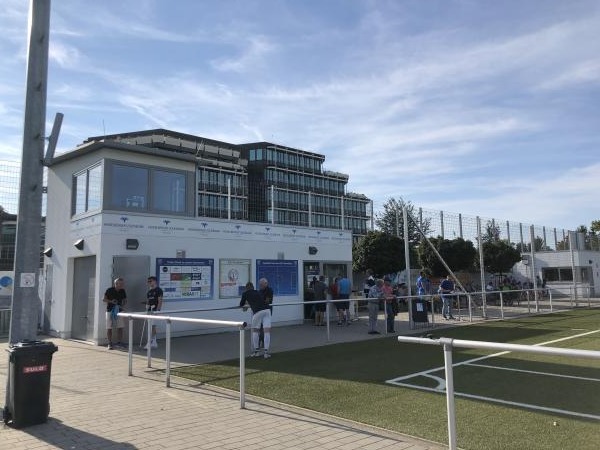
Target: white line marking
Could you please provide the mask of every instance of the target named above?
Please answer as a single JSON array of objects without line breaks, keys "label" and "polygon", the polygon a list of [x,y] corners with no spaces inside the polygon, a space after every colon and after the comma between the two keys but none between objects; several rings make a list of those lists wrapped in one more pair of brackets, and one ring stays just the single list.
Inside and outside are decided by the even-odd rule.
[{"label": "white line marking", "polygon": [[500,370],[533,374],[562,378],[567,378],[586,381],[600,382],[600,378],[583,377],[577,376],[567,375],[536,371],[521,369],[519,369],[497,366],[481,364],[469,364],[469,366],[479,367]]},{"label": "white line marking", "polygon": [[[600,420],[600,415],[589,414],[555,408],[544,407],[542,406],[504,400],[458,392],[454,391],[455,396],[458,396],[472,399],[481,400],[513,406],[515,406],[538,411],[543,411],[565,415],[585,418],[597,420]],[[404,383],[394,383],[393,384],[398,386],[427,391],[429,392],[440,393],[440,391],[434,388],[427,387]]]},{"label": "white line marking", "polygon": [[[438,393],[445,393],[445,379],[430,374],[434,372],[442,371],[446,368],[442,366],[435,368],[385,381],[386,383],[404,387]],[[600,420],[600,415],[588,414],[565,410],[509,401],[487,397],[468,394],[454,391],[455,396],[469,398],[520,407],[533,410],[550,412],[573,416]],[[438,388],[430,388],[401,382],[401,381],[417,377],[422,376],[434,379],[438,381]],[[454,367],[464,365],[470,365],[477,366],[476,362],[511,353],[510,351],[504,351],[452,364]],[[577,338],[600,332],[600,329],[540,343],[532,345],[538,346],[542,346],[555,343]],[[516,369],[507,369],[493,366],[489,366],[494,368],[519,371]],[[599,381],[594,378],[589,381]],[[557,377],[562,375],[553,375]],[[564,376],[566,379],[570,376]],[[481,365],[483,368],[487,366]]]},{"label": "white line marking", "polygon": [[[500,356],[511,353],[510,351],[503,351],[483,356],[460,362],[453,364],[454,367],[471,364],[475,362],[484,360]],[[402,377],[398,377],[385,382],[391,383],[408,379],[429,374],[433,372],[444,370],[444,366],[442,366],[420,372],[407,375]],[[577,338],[600,332],[600,329],[574,335],[532,345],[538,346],[542,346]]]}]

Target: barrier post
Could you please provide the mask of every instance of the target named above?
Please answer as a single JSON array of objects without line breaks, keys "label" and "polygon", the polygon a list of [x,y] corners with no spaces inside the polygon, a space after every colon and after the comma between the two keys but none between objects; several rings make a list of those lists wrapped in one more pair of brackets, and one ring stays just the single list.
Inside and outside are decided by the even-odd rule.
[{"label": "barrier post", "polygon": [[165,345],[166,349],[165,348],[166,368],[166,387],[170,387],[170,379],[171,357],[171,321],[169,317],[166,321],[166,341]]},{"label": "barrier post", "polygon": [[245,409],[245,327],[240,325],[239,346],[240,346],[239,353],[239,366],[240,388],[240,409]]},{"label": "barrier post", "polygon": [[128,376],[132,376],[132,359],[133,353],[133,318],[130,316],[128,316]]},{"label": "barrier post", "polygon": [[447,412],[449,449],[452,450],[456,450],[457,446],[456,427],[455,406],[454,397],[453,374],[452,351],[452,343],[453,339],[445,338],[440,338],[440,341],[443,345],[445,367]]}]

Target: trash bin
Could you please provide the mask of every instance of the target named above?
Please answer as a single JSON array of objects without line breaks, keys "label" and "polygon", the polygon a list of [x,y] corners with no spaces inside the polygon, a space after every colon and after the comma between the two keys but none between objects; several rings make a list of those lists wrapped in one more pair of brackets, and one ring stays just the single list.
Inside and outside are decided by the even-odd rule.
[{"label": "trash bin", "polygon": [[23,341],[10,346],[7,350],[9,354],[9,368],[7,388],[7,404],[4,409],[4,422],[7,424],[12,421],[12,427],[19,428],[46,422],[49,414],[49,397],[52,354],[58,350],[57,346],[50,342],[39,341]]},{"label": "trash bin", "polygon": [[412,314],[413,322],[420,323],[428,323],[428,316],[427,305],[424,300],[415,298],[412,303]]}]

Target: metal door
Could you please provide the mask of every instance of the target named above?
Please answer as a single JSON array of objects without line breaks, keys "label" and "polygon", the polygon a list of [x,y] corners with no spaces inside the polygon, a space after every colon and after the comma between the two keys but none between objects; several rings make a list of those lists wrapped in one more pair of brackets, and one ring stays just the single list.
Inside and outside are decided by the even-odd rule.
[{"label": "metal door", "polygon": [[[148,287],[147,284],[147,278],[150,274],[150,256],[146,255],[138,256],[113,256],[113,274],[112,278],[123,277],[125,285],[125,290],[127,294],[127,303],[125,309],[126,312],[141,312],[145,310],[145,306],[141,303],[145,301]],[[143,327],[143,322],[135,319],[134,324],[133,337],[134,343],[138,343],[142,341],[141,336],[141,331]],[[124,332],[127,336],[127,327]],[[128,337],[125,337],[126,342]]]},{"label": "metal door", "polygon": [[74,259],[73,299],[71,333],[71,337],[75,339],[87,340],[91,340],[93,337],[96,302],[95,292],[96,290],[96,256],[88,256]]}]

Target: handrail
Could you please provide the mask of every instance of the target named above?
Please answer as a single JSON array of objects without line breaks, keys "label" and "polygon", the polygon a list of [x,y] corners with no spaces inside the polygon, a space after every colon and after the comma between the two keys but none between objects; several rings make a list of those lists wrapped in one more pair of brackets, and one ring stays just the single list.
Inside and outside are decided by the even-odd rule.
[{"label": "handrail", "polygon": [[397,339],[399,343],[407,343],[442,346],[444,353],[444,362],[446,385],[446,396],[448,423],[448,428],[449,450],[457,450],[456,427],[453,376],[452,351],[453,347],[510,351],[561,356],[600,359],[600,351],[558,348],[554,347],[545,347],[538,345],[508,344],[504,343],[443,338],[434,339],[405,336],[399,336]]},{"label": "handrail", "polygon": [[[127,313],[120,313],[117,315],[128,319],[128,375],[132,377],[133,371],[133,319],[139,319],[148,320],[147,333],[147,342],[149,343],[151,339],[151,330],[153,321],[164,321],[166,324],[166,345],[165,354],[166,366],[165,377],[166,387],[170,387],[171,347],[171,322],[178,322],[212,324],[225,326],[238,327],[240,332],[239,343],[239,365],[240,387],[240,408],[245,409],[245,334],[246,322],[205,319],[201,319],[182,317],[160,316],[153,314]],[[151,369],[151,345],[147,345],[147,367]]]}]

